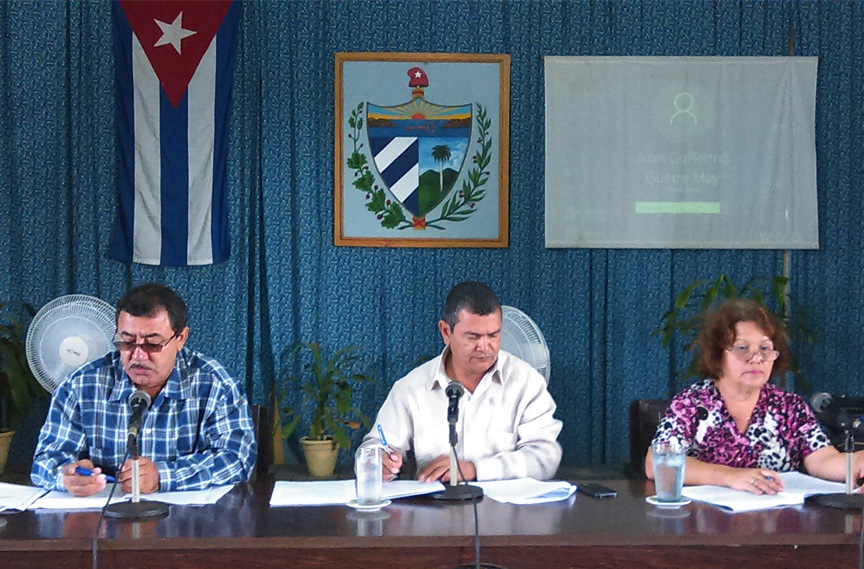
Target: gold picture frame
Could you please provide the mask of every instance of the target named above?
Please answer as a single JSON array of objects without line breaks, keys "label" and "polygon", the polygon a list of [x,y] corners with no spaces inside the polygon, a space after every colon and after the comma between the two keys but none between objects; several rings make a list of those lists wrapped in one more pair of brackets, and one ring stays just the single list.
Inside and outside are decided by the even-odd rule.
[{"label": "gold picture frame", "polygon": [[392,247],[466,247],[491,248],[508,247],[509,119],[510,56],[501,54],[375,53],[336,52],[335,56],[335,152],[334,245],[339,246]]}]

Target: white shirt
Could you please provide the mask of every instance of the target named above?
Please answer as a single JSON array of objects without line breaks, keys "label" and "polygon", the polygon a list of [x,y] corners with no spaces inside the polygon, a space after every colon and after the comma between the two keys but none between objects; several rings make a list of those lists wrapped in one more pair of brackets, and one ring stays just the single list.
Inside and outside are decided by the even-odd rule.
[{"label": "white shirt", "polygon": [[[473,393],[466,391],[459,402],[457,457],[474,463],[478,481],[530,477],[540,480],[550,479],[556,474],[563,450],[556,440],[563,424],[553,416],[557,406],[546,388],[545,379],[527,363],[504,351],[499,351],[498,361],[483,377]],[[394,384],[379,412],[374,426],[364,439],[364,444],[379,443],[377,426],[381,425],[389,446],[403,455],[409,449],[414,448],[418,472],[438,456],[450,454],[447,416],[448,400],[444,392],[450,380],[446,374],[443,361],[448,352],[447,347],[441,355],[415,369]]]}]

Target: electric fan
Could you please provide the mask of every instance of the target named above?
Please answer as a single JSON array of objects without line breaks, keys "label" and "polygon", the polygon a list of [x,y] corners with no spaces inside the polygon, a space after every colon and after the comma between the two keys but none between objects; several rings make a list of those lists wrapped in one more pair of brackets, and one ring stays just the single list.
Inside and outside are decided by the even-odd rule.
[{"label": "electric fan", "polygon": [[500,348],[524,360],[537,370],[548,382],[550,377],[550,355],[546,341],[539,327],[528,315],[515,307],[501,306],[502,318],[502,327]]},{"label": "electric fan", "polygon": [[51,394],[68,374],[82,365],[104,355],[113,349],[112,341],[115,329],[115,312],[113,306],[98,298],[85,295],[67,295],[52,300],[39,310],[28,327],[25,343],[27,361],[37,380]]}]

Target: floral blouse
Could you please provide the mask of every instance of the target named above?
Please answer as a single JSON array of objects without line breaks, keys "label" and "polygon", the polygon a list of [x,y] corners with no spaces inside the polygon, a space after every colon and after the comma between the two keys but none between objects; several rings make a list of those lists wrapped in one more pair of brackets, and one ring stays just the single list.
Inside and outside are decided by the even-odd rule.
[{"label": "floral blouse", "polygon": [[704,462],[744,468],[764,468],[782,472],[800,470],[805,457],[830,443],[810,408],[799,395],[786,392],[770,383],[763,386],[746,431],[741,435],[713,380],[708,379],[695,383],[674,397],[658,427],[654,442],[675,439],[689,445],[688,455]]}]

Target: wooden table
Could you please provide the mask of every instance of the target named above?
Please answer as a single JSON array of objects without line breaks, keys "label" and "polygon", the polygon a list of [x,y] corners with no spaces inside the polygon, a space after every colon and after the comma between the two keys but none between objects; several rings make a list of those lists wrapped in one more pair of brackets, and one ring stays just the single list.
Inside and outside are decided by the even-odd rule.
[{"label": "wooden table", "polygon": [[[564,502],[533,506],[512,506],[485,499],[478,506],[482,561],[511,569],[644,567],[651,568],[851,568],[857,567],[861,513],[809,505],[734,515],[697,502],[678,510],[662,510],[645,503],[644,497],[653,493],[653,482],[612,479],[603,483],[620,491],[618,498],[598,500],[576,495]],[[100,530],[99,568],[295,568],[373,567],[380,568],[449,568],[474,562],[472,505],[447,505],[425,498],[399,500],[378,513],[361,513],[342,506],[307,508],[269,508],[270,481],[236,487],[216,505],[201,507],[172,507],[168,518],[140,522],[105,520]],[[2,516],[7,522],[0,530],[0,565],[5,569],[46,567],[83,569],[92,567],[91,544],[99,512],[57,512],[41,511]]]}]

